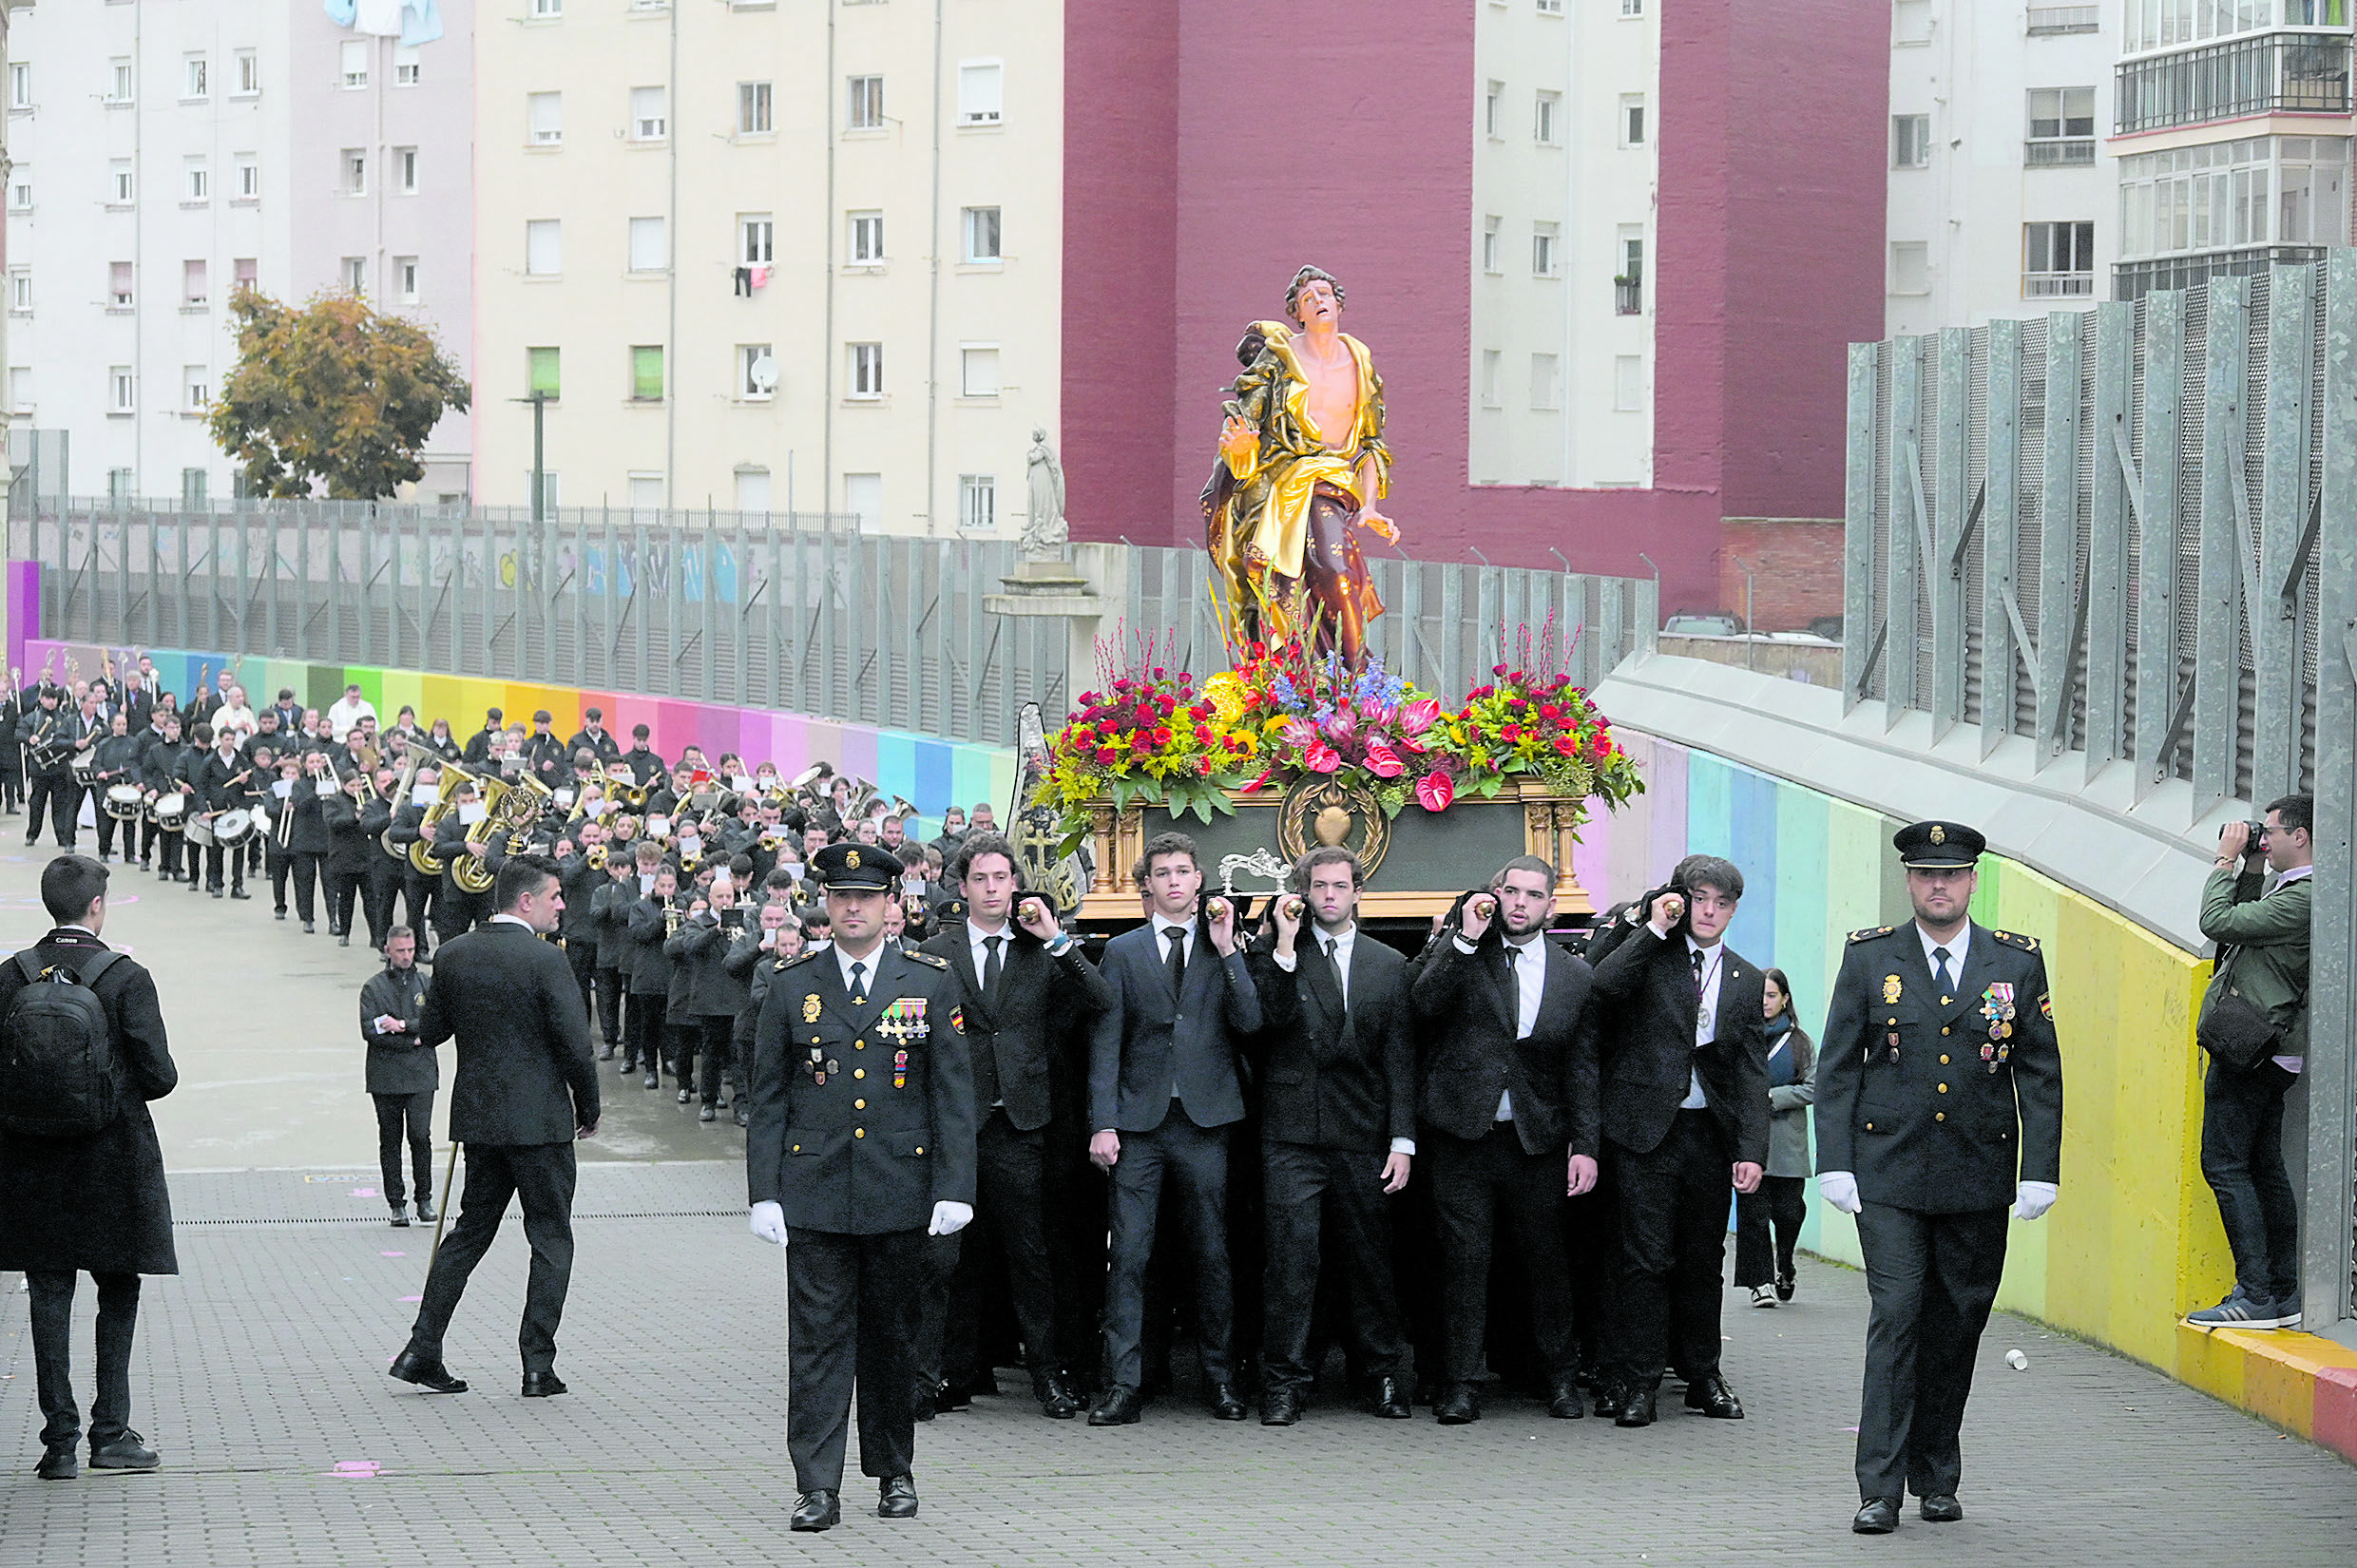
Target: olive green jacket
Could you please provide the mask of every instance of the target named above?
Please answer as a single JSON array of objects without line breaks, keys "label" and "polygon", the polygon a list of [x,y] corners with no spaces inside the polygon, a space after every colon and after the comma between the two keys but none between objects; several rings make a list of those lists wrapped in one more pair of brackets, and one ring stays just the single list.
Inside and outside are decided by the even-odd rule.
[{"label": "olive green jacket", "polygon": [[2279,1029],[2278,1053],[2291,1056],[2305,1055],[2309,960],[2312,875],[2283,882],[2262,896],[2263,873],[2214,870],[2204,888],[2200,925],[2203,935],[2228,948],[2211,985],[2226,985],[2268,1015]]}]

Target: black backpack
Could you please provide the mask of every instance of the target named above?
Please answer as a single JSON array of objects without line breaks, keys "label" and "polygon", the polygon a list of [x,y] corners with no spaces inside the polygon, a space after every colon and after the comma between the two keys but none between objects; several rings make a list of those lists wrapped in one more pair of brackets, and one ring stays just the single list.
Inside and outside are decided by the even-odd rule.
[{"label": "black backpack", "polygon": [[89,1136],[115,1120],[117,1065],[106,1011],[92,987],[121,954],[105,951],[92,955],[79,968],[63,962],[44,972],[30,952],[19,952],[12,960],[24,980],[0,1024],[0,1128],[21,1135],[59,1138]]}]

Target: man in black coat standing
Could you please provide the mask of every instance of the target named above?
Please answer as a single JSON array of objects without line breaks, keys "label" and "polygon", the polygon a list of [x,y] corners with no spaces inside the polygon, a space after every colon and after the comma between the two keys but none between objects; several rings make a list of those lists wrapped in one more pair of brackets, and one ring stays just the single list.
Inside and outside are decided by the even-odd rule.
[{"label": "man in black coat standing", "polygon": [[163,1161],[147,1101],[169,1094],[178,1082],[153,979],[141,965],[109,949],[99,938],[105,921],[107,870],[87,857],[67,854],[53,859],[42,873],[41,899],[56,927],[0,969],[0,1019],[6,1019],[29,977],[68,968],[94,991],[104,1009],[116,1073],[114,1117],[97,1132],[82,1137],[45,1137],[0,1129],[0,1271],[26,1272],[44,1446],[37,1473],[45,1480],[73,1479],[79,1472],[75,1447],[84,1431],[70,1379],[69,1340],[77,1271],[91,1272],[98,1291],[96,1388],[88,1432],[93,1468],[152,1470],[160,1458],[130,1426],[129,1371],[142,1274],[178,1273]]},{"label": "man in black coat standing", "polygon": [[902,867],[872,846],[833,845],[816,862],[835,939],[828,950],[773,963],[756,1032],[753,1104],[746,1147],[752,1232],[788,1252],[789,1444],[798,1496],[790,1529],[820,1532],[840,1521],[839,1494],[851,1407],[856,1388],[863,1472],[879,1480],[879,1518],[915,1518],[911,1348],[928,1237],[953,1234],[973,1218],[976,1103],[957,986],[942,958],[892,950],[882,942],[884,913],[895,896]]},{"label": "man in black coat standing", "polygon": [[431,1107],[439,1083],[438,1056],[422,1037],[426,976],[415,966],[415,936],[408,927],[394,927],[384,942],[386,967],[363,985],[359,1001],[361,1034],[366,1046],[365,1086],[374,1102],[377,1119],[382,1186],[395,1228],[410,1225],[401,1161],[404,1141],[408,1146],[416,1193],[417,1218],[429,1224],[437,1218],[431,1205]]},{"label": "man in black coat standing", "polygon": [[1740,870],[1720,857],[1697,855],[1680,861],[1668,887],[1644,902],[1638,925],[1598,959],[1594,977],[1603,1048],[1602,1119],[1619,1234],[1617,1425],[1650,1425],[1665,1363],[1686,1382],[1685,1407],[1718,1419],[1742,1419],[1743,1409],[1719,1369],[1724,1256],[1730,1193],[1757,1191],[1768,1153],[1764,971],[1723,943],[1744,888]]},{"label": "man in black coat standing", "polygon": [[[1049,1419],[1070,1419],[1084,1406],[1069,1386],[1064,1348],[1056,1330],[1058,1256],[1050,1237],[1058,1164],[1049,1138],[1071,1128],[1053,1122],[1056,1107],[1066,1103],[1067,1041],[1112,1003],[1110,987],[1058,923],[1053,908],[1042,894],[1021,893],[1014,847],[1003,837],[984,834],[963,844],[951,873],[964,893],[968,912],[919,948],[948,962],[960,988],[978,1110],[977,1182],[983,1221],[994,1231],[1004,1253],[1013,1310],[1037,1400]],[[919,1358],[920,1374],[944,1370],[954,1386],[967,1379],[984,1275],[953,1236],[939,1245],[946,1257],[927,1298]],[[954,1351],[944,1365],[944,1339]]]},{"label": "man in black coat standing", "polygon": [[1266,1252],[1261,1423],[1279,1426],[1298,1422],[1316,1376],[1310,1350],[1324,1215],[1331,1212],[1332,1248],[1348,1276],[1351,1327],[1365,1372],[1373,1382],[1372,1412],[1391,1420],[1410,1417],[1405,1341],[1393,1275],[1386,1198],[1406,1187],[1414,1155],[1415,1066],[1406,960],[1356,927],[1363,871],[1348,849],[1323,845],[1302,856],[1274,909],[1275,942],[1253,966],[1264,1013],[1261,1126]]},{"label": "man in black coat standing", "polygon": [[1203,879],[1194,840],[1174,832],[1148,840],[1133,879],[1147,890],[1151,912],[1147,924],[1115,937],[1105,947],[1102,971],[1114,1002],[1096,1021],[1091,1040],[1088,1094],[1091,1161],[1111,1173],[1113,1191],[1103,1333],[1106,1395],[1088,1416],[1091,1426],[1135,1424],[1142,1409],[1145,1277],[1155,1248],[1162,1184],[1166,1176],[1178,1186],[1178,1218],[1192,1254],[1201,1369],[1212,1412],[1219,1420],[1242,1421],[1246,1412],[1234,1380],[1233,1280],[1226,1228],[1229,1127],[1245,1117],[1236,1042],[1262,1028],[1263,1015],[1244,954],[1236,944],[1235,907],[1225,899],[1199,900]]},{"label": "man in black coat standing", "polygon": [[1527,854],[1505,862],[1485,892],[1461,901],[1453,932],[1431,946],[1411,989],[1415,1016],[1426,1030],[1419,1101],[1441,1247],[1447,1367],[1434,1415],[1445,1425],[1479,1420],[1493,1238],[1501,1214],[1513,1228],[1529,1284],[1533,1326],[1548,1379],[1548,1414],[1563,1420],[1582,1417],[1568,1266],[1563,1245],[1560,1198],[1591,1191],[1597,1181],[1597,1059],[1589,1010],[1592,975],[1586,963],[1545,938],[1558,874],[1546,861]]},{"label": "man in black coat standing", "polygon": [[555,946],[540,939],[556,927],[564,905],[556,867],[544,856],[510,857],[500,870],[492,896],[497,911],[484,928],[445,945],[425,1000],[418,1038],[429,1049],[455,1037],[459,1045],[450,1123],[450,1138],[466,1147],[466,1181],[459,1216],[429,1273],[412,1337],[391,1368],[391,1376],[439,1392],[466,1391],[443,1363],[443,1335],[471,1272],[494,1240],[510,1198],[519,1197],[532,1256],[520,1337],[524,1398],[565,1393],[554,1370],[555,1338],[565,1298],[573,1252],[571,1208],[577,1175],[575,1140],[596,1134],[601,1100],[586,1019],[569,966]]}]

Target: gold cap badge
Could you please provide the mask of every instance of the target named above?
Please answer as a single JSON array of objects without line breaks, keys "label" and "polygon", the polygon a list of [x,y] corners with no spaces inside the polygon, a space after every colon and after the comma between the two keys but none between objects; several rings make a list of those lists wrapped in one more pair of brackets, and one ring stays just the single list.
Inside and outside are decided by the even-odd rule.
[{"label": "gold cap badge", "polygon": [[847,869],[854,870],[858,869],[861,863],[858,851],[852,850],[847,851],[845,861]]},{"label": "gold cap badge", "polygon": [[1935,823],[1929,828],[1929,841],[1935,845],[1945,844],[1946,836],[1944,826]]}]

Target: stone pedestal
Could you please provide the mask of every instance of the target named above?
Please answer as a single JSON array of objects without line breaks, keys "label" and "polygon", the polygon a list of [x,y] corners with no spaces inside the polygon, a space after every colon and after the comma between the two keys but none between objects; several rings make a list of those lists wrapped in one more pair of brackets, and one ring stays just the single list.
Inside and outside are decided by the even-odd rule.
[{"label": "stone pedestal", "polygon": [[[984,609],[992,614],[1019,618],[1060,618],[1065,621],[1067,686],[1071,694],[1091,685],[1096,665],[1096,644],[1101,621],[1117,609],[1119,593],[1107,594],[1108,585],[1126,583],[1125,545],[1083,544],[1072,546],[1072,560],[1025,561],[1015,574],[1001,579],[1003,592],[984,596]],[[1043,716],[1051,732],[1063,721],[1064,714]]]}]

